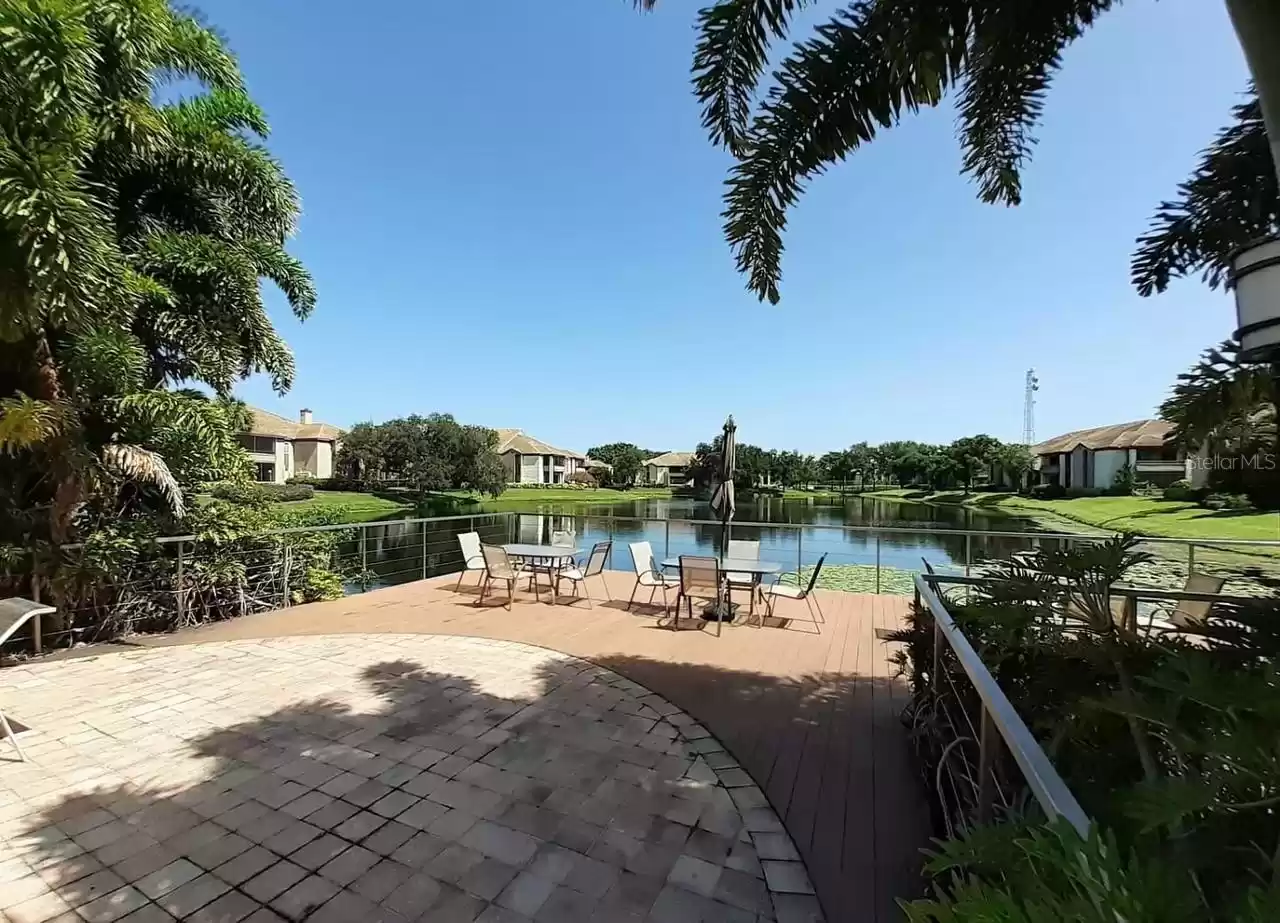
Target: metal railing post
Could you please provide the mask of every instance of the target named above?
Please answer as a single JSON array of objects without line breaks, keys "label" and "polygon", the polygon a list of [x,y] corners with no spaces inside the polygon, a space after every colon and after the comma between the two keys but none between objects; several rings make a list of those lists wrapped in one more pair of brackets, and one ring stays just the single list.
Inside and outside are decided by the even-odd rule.
[{"label": "metal railing post", "polygon": [[983,825],[990,822],[994,813],[996,789],[994,775],[994,770],[999,743],[999,737],[988,709],[984,706],[982,711],[979,736],[978,791],[977,795],[978,822]]},{"label": "metal railing post", "polygon": [[972,537],[971,533],[966,532],[965,537],[965,577],[970,576],[970,568],[972,561],[972,554],[971,547]]},{"label": "metal railing post", "polygon": [[362,584],[363,582],[363,576],[367,571],[367,532],[368,528],[366,524],[362,524],[360,528],[360,544]]},{"label": "metal railing post", "polygon": [[798,541],[797,542],[797,586],[804,585],[801,574],[803,565],[803,528],[799,528],[797,532]]},{"label": "metal railing post", "polygon": [[184,589],[184,541],[178,541],[177,547],[176,578],[175,582],[176,606],[179,624],[183,624],[185,620],[186,605]]},{"label": "metal railing post", "polygon": [[664,560],[670,557],[670,521],[668,518],[665,522],[664,558]]},{"label": "metal railing post", "polygon": [[282,608],[289,607],[291,602],[290,597],[290,574],[292,559],[291,550],[291,546],[285,545],[283,549],[282,584]]},{"label": "metal railing post", "polygon": [[875,577],[875,593],[880,595],[881,587],[881,538],[880,533],[876,533],[876,554]]},{"label": "metal railing post", "polygon": [[421,571],[422,575],[421,579],[426,581],[428,574],[428,569],[427,534],[428,524],[425,520],[421,525],[422,527],[422,548],[421,563],[422,567]]},{"label": "metal railing post", "polygon": [[1188,575],[1194,573],[1195,567],[1195,543],[1188,543]]},{"label": "metal railing post", "polygon": [[612,570],[613,540],[614,542],[614,522],[613,517],[611,514],[608,518],[609,534],[609,542],[610,542],[607,566]]},{"label": "metal railing post", "polygon": [[941,670],[942,647],[944,640],[942,631],[935,614],[930,613],[933,623],[933,640],[932,663],[930,682],[931,690],[936,696],[939,688],[939,678]]}]

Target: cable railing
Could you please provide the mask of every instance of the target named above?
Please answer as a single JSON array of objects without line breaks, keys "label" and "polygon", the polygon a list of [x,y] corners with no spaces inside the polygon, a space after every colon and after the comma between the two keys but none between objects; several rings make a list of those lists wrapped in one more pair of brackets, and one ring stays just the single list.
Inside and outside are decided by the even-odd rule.
[{"label": "cable railing", "polygon": [[922,575],[915,578],[915,615],[926,622],[930,646],[926,676],[916,678],[919,687],[907,717],[922,764],[929,770],[948,839],[961,830],[994,821],[999,813],[1026,814],[1036,809],[1048,820],[1063,818],[1084,837],[1091,822],[1050,759],[949,612],[937,588],[939,584],[958,582],[956,577]]},{"label": "cable railing", "polygon": [[[340,593],[350,594],[459,571],[464,565],[456,534],[477,530],[484,542],[550,542],[552,531],[574,531],[584,549],[602,538],[614,541],[609,567],[627,572],[633,568],[628,543],[648,540],[660,559],[722,551],[723,527],[719,520],[613,516],[577,510],[566,513],[509,511],[318,526],[290,527],[230,538],[194,534],[162,537],[130,554],[112,557],[84,544],[64,546],[65,580],[77,602],[64,620],[70,627],[44,635],[47,641],[94,640],[134,631],[167,629],[279,608]],[[827,589],[911,596],[926,560],[943,575],[980,577],[992,562],[1005,560],[1018,552],[1100,540],[1106,535],[1026,531],[935,528],[904,525],[735,521],[729,524],[728,538],[760,541],[760,556],[790,571],[782,579],[804,581],[820,557],[825,559],[819,585]],[[1209,543],[1184,539],[1150,538],[1143,542],[1162,549],[1180,574],[1197,567],[1196,549]],[[1280,567],[1280,541],[1225,540],[1211,544],[1234,548]]]}]

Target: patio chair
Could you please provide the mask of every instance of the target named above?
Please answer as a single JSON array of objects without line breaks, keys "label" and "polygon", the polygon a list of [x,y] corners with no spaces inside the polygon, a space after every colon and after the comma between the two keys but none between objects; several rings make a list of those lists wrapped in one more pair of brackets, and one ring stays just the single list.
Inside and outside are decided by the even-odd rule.
[{"label": "patio chair", "polygon": [[[678,627],[681,599],[688,605],[689,617],[693,618],[693,598],[708,600],[717,605],[725,598],[722,572],[717,558],[704,556],[681,555],[679,559],[680,565],[680,586],[675,605],[675,617],[674,626]],[[717,617],[717,637],[721,634],[723,621]]]},{"label": "patio chair", "polygon": [[[755,594],[759,584],[756,574],[745,572],[734,572],[730,571],[725,574],[730,599],[734,589],[745,590],[752,594],[751,604],[754,610]],[[726,557],[758,561],[760,556],[760,542],[747,540],[729,540]]]},{"label": "patio chair", "polygon": [[[612,541],[601,541],[594,544],[584,569],[574,566],[563,568],[555,575],[557,595],[561,581],[567,579],[571,581],[574,596],[586,599],[590,608],[595,608],[587,588],[586,579],[602,573],[612,545]],[[583,589],[579,595],[579,585]],[[605,586],[607,595],[608,590],[606,581]]]},{"label": "patio chair", "polygon": [[[485,570],[485,563],[479,533],[474,532],[460,533],[457,536],[463,559],[463,568],[460,573],[455,592],[459,591],[465,576],[468,572]],[[479,580],[483,583],[483,575]]]},{"label": "patio chair", "polygon": [[667,591],[671,588],[679,588],[679,579],[663,573],[655,567],[651,545],[648,541],[630,543],[629,548],[631,553],[636,574],[636,581],[626,608],[630,611],[636,593],[642,586],[651,588],[648,604],[652,605],[654,596],[658,589],[662,590],[664,598],[663,604],[664,610],[668,608]]},{"label": "patio chair", "polygon": [[797,581],[795,585],[783,584],[780,581],[771,585],[765,593],[769,617],[773,616],[777,599],[784,598],[805,602],[816,628],[825,623],[825,617],[813,593],[827,554],[823,554],[816,563],[806,586],[800,585],[800,572],[796,573]]},{"label": "patio chair", "polygon": [[[505,549],[499,546],[485,544],[481,546],[486,569],[481,588],[481,593],[476,603],[477,607],[482,604],[492,582],[497,579],[506,582],[508,598],[505,608],[511,610],[516,582],[521,576],[522,567],[512,563]],[[534,582],[535,598],[538,598],[538,588]]]},{"label": "patio chair", "polygon": [[[52,614],[56,611],[54,607],[21,598],[10,598],[0,601],[0,647],[6,642],[27,622],[46,614]],[[12,728],[2,710],[0,710],[0,726],[6,739],[11,742],[20,759],[25,762],[26,757]]]},{"label": "patio chair", "polygon": [[[1210,601],[1179,600],[1173,609],[1165,608],[1169,622],[1176,628],[1198,627],[1203,626],[1212,610],[1214,603]],[[1220,594],[1227,580],[1222,577],[1192,572],[1188,576],[1182,591],[1206,594]],[[1158,608],[1152,612],[1148,627],[1148,631],[1154,623],[1156,612],[1162,611]]]}]

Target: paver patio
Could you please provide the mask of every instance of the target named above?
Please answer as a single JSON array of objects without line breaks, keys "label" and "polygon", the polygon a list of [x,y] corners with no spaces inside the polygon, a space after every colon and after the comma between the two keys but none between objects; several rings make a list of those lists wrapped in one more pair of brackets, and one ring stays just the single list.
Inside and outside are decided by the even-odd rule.
[{"label": "paver patio", "polygon": [[[904,606],[892,598],[824,593],[828,622],[820,636],[795,623],[763,629],[732,627],[719,640],[705,631],[663,631],[652,612],[624,613],[620,604],[553,606],[521,598],[511,610],[473,607],[474,592],[453,593],[451,580],[437,579],[140,641],[166,647],[0,670],[0,701],[34,730],[22,736],[32,764],[0,763],[0,910],[11,920],[77,919],[308,920],[818,920],[809,872],[832,920],[894,920],[894,898],[913,894],[926,816],[897,719],[906,691],[892,679],[874,628],[898,625]],[[609,588],[625,597],[631,580],[609,572]]]}]

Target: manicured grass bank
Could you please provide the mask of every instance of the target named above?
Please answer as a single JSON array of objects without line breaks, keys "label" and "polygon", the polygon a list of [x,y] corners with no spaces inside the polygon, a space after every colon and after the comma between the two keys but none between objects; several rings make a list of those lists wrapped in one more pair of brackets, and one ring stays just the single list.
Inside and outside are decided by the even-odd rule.
[{"label": "manicured grass bank", "polygon": [[952,503],[1036,519],[1048,528],[1060,528],[1062,519],[1110,531],[1127,531],[1150,536],[1207,540],[1225,539],[1280,540],[1280,511],[1249,512],[1208,510],[1191,503],[1141,497],[1088,497],[1047,500],[1034,499],[1006,493],[973,493],[966,496],[960,492],[930,493],[918,490],[895,489],[872,492],[866,495],[911,502]]}]

